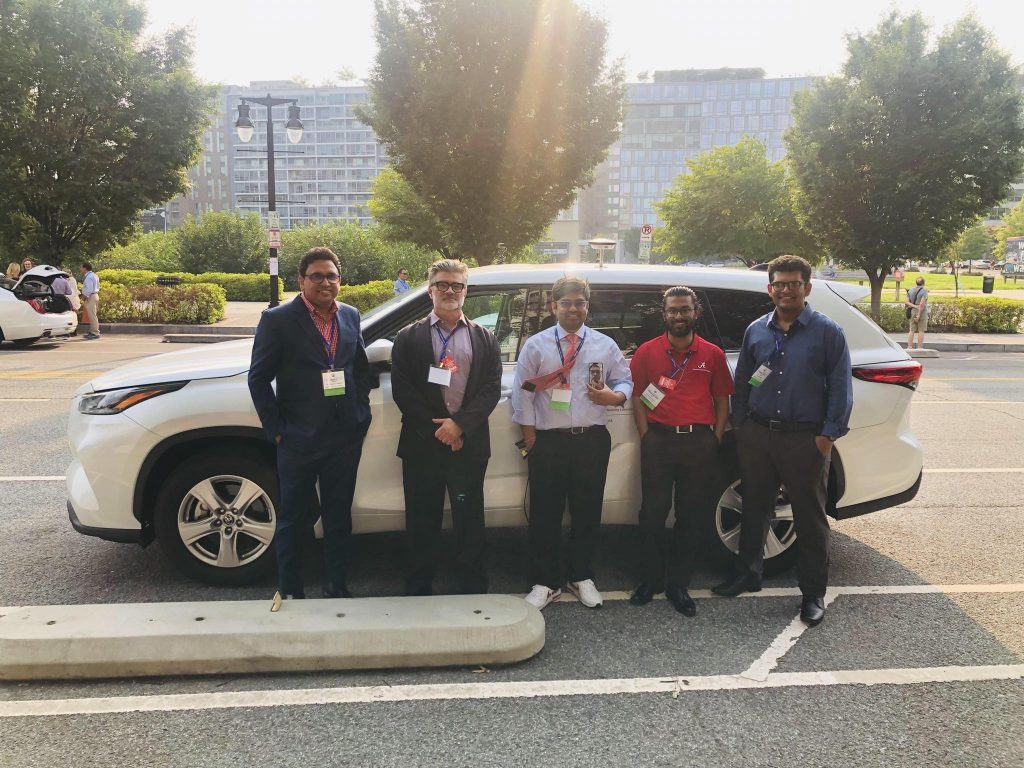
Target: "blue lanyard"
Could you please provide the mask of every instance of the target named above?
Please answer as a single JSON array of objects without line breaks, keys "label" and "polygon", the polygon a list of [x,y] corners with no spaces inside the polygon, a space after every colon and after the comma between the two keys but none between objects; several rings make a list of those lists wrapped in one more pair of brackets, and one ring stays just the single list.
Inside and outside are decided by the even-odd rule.
[{"label": "blue lanyard", "polygon": [[683,372],[687,363],[694,353],[695,350],[690,349],[684,356],[681,362],[677,365],[670,349],[665,351],[670,361],[671,367],[669,378],[674,379]]},{"label": "blue lanyard", "polygon": [[326,339],[320,334],[321,341],[324,346],[328,362],[329,369],[334,370],[335,355],[332,351],[335,347],[335,342],[339,333],[339,326],[336,314],[332,319],[331,327],[327,338]]},{"label": "blue lanyard", "polygon": [[438,337],[442,344],[442,349],[438,363],[439,365],[447,356],[447,352],[449,344],[452,338],[459,329],[460,325],[456,324],[455,328],[446,337],[440,327],[440,323],[436,323],[434,327]]},{"label": "blue lanyard", "polygon": [[[564,366],[566,362],[563,352],[560,345],[560,341],[558,334],[557,328],[555,326],[554,331],[556,346],[562,365]],[[578,357],[588,334],[585,332],[571,359],[573,361]]]}]

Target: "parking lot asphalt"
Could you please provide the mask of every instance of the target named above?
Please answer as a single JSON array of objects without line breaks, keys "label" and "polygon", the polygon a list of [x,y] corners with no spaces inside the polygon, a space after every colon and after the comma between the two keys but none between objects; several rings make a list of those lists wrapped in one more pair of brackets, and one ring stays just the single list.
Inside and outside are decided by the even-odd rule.
[{"label": "parking lot asphalt", "polygon": [[[285,765],[594,765],[945,765],[1024,766],[1024,681],[1024,563],[1019,554],[1024,535],[1024,374],[1018,355],[948,353],[929,361],[912,412],[912,426],[925,448],[926,472],[919,495],[901,507],[834,524],[833,598],[826,622],[785,642],[798,608],[793,573],[768,580],[766,594],[730,600],[711,598],[705,590],[719,578],[712,563],[703,565],[695,580],[699,616],[685,621],[662,600],[639,609],[613,598],[598,612],[564,601],[546,609],[547,645],[535,660],[505,668],[230,676],[0,684],[0,766],[149,764],[162,766]],[[225,591],[190,582],[173,570],[159,548],[112,544],[78,535],[68,525],[61,479],[69,459],[65,433],[69,403],[76,388],[98,372],[168,348],[154,338],[107,337],[96,343],[75,340],[18,351],[0,348],[0,574],[0,605],[178,600],[267,599],[273,583]],[[397,533],[360,537],[351,585],[358,594],[399,594],[402,542]],[[633,585],[635,530],[618,527],[605,530],[598,584],[619,599]],[[496,591],[521,592],[525,536],[516,529],[490,532],[492,581]],[[757,671],[770,667],[778,686],[766,686]]]}]

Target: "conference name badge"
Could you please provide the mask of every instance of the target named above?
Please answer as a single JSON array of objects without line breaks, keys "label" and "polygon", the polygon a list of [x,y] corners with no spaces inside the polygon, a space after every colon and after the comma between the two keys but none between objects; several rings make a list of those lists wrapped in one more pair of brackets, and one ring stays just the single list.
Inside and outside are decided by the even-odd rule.
[{"label": "conference name badge", "polygon": [[677,385],[677,380],[662,375],[657,383],[659,388],[664,391],[667,392],[674,390]]},{"label": "conference name badge", "polygon": [[567,411],[570,409],[571,395],[571,387],[564,385],[551,389],[550,409],[558,411]]},{"label": "conference name badge", "polygon": [[767,364],[763,364],[756,370],[750,378],[748,383],[754,387],[759,387],[770,375],[772,371]]},{"label": "conference name badge", "polygon": [[345,373],[344,370],[324,370],[322,374],[323,389],[325,397],[341,396],[346,393]]},{"label": "conference name badge", "polygon": [[452,372],[450,369],[432,365],[428,371],[428,383],[436,384],[447,387],[450,386]]},{"label": "conference name badge", "polygon": [[658,388],[655,384],[651,383],[640,396],[641,401],[648,409],[653,411],[661,402],[665,398],[666,394]]}]

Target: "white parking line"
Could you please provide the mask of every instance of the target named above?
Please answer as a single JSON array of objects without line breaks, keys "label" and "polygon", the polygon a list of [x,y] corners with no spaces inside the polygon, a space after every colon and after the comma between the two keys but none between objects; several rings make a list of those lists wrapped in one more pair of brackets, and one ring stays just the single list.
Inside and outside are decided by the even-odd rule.
[{"label": "white parking line", "polygon": [[[1005,584],[954,584],[866,585],[832,586],[828,588],[828,601],[840,595],[888,595],[911,594],[954,594],[977,593],[1011,593],[1024,592],[1024,583],[1009,583]],[[785,597],[801,597],[801,591],[795,587],[768,587],[754,593],[742,593],[737,597],[743,599]],[[611,591],[602,593],[605,602],[628,600],[631,593],[624,591]],[[708,590],[690,590],[691,596],[696,599],[724,599]],[[556,602],[578,602],[574,595],[563,593]],[[654,599],[665,599],[663,594]]]},{"label": "white parking line", "polygon": [[[742,677],[760,681],[764,681],[777,666],[782,657],[792,648],[809,627],[801,621],[798,613],[787,627],[780,633],[762,655],[756,660],[741,675]],[[838,595],[834,592],[826,596],[825,607],[827,608]]]},{"label": "white parking line", "polygon": [[1006,467],[1002,468],[926,468],[922,471],[926,474],[969,474],[992,473],[1020,473],[1024,472],[1024,468],[1020,467]]},{"label": "white parking line", "polygon": [[674,697],[691,692],[799,687],[861,685],[896,685],[1024,679],[1024,664],[852,670],[794,673],[771,673],[762,681],[739,675],[721,675],[616,679],[437,684],[233,692],[11,701],[0,702],[0,718],[155,712],[343,704],[373,704],[415,701],[554,697],[563,696],[638,694],[670,694]]},{"label": "white parking line", "polygon": [[1020,400],[1016,401],[998,401],[976,400],[951,401],[943,400],[929,400],[915,399],[912,406],[937,404],[948,405],[962,405],[966,404],[989,405],[1003,405],[1007,404],[1024,405],[1024,401]]},{"label": "white parking line", "polygon": [[65,480],[65,476],[61,475],[62,476],[0,476],[0,482],[24,482],[61,481]]},{"label": "white parking line", "polygon": [[48,402],[52,400],[52,398],[0,398],[0,402]]}]

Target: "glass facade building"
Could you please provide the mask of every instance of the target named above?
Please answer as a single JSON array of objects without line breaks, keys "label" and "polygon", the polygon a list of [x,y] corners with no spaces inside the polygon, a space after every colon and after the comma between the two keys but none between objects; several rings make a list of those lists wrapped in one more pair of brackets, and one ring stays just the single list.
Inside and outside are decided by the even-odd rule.
[{"label": "glass facade building", "polygon": [[241,212],[258,212],[265,220],[267,211],[266,108],[253,104],[250,114],[256,131],[248,144],[239,141],[233,127],[239,102],[247,96],[266,96],[297,99],[304,130],[301,142],[290,144],[285,137],[286,107],[277,107],[274,112],[275,146],[275,187],[282,228],[288,228],[341,219],[367,224],[371,219],[367,205],[374,179],[388,162],[384,149],[370,127],[360,122],[354,114],[354,106],[367,100],[367,89],[361,84],[332,87],[303,87],[286,81],[253,83],[248,88],[230,87],[225,96],[229,140],[232,150],[229,154],[232,208]]},{"label": "glass facade building", "polygon": [[617,155],[618,180],[613,168],[609,180],[609,198],[618,198],[618,230],[623,230],[649,223],[658,224],[654,203],[663,197],[679,174],[686,172],[686,163],[701,153],[718,147],[736,144],[745,135],[758,139],[766,146],[768,159],[775,162],[784,156],[783,133],[790,124],[793,94],[812,85],[814,78],[754,78],[716,81],[694,80],[629,84],[625,118]]}]

